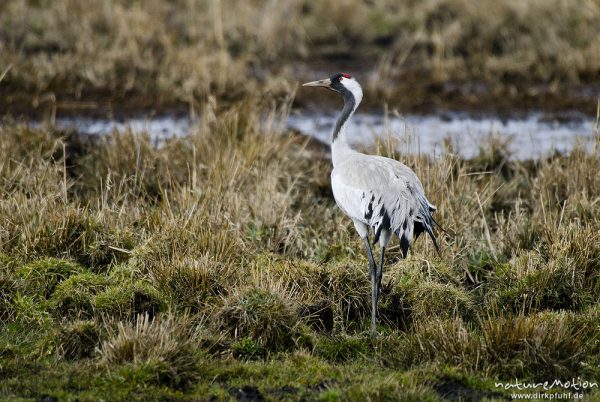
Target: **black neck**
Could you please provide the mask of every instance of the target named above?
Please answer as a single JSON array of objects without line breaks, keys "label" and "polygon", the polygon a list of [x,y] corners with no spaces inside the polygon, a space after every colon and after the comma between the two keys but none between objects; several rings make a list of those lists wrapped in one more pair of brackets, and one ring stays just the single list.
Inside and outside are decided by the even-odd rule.
[{"label": "black neck", "polygon": [[346,122],[354,110],[356,103],[354,95],[348,89],[344,88],[340,92],[344,99],[344,107],[341,113],[336,122],[333,134],[332,143],[337,139],[342,127]]}]

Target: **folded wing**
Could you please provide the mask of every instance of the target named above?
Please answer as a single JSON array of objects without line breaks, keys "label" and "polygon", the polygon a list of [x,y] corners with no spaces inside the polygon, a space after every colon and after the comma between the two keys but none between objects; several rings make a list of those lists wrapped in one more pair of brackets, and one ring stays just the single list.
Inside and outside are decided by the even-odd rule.
[{"label": "folded wing", "polygon": [[352,164],[352,169],[344,169],[344,164],[335,168],[332,174],[332,185],[334,196],[339,207],[351,218],[365,223],[373,230],[375,244],[378,240],[383,229],[397,234],[400,240],[401,248],[405,258],[411,241],[425,231],[430,235],[437,250],[438,245],[432,229],[434,222],[432,215],[436,208],[425,197],[422,185],[412,170],[399,162],[388,158],[370,156],[366,158],[357,157],[347,162]]}]

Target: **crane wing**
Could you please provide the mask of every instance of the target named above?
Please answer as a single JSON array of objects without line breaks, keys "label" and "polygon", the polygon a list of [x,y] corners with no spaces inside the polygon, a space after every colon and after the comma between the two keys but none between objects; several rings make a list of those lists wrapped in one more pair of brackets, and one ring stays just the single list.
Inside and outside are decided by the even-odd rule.
[{"label": "crane wing", "polygon": [[425,231],[430,235],[437,250],[438,246],[432,228],[434,223],[432,215],[436,208],[426,199],[422,185],[417,177],[411,169],[397,161],[387,158],[375,156],[368,156],[359,154],[334,169],[332,173],[332,188],[336,202],[345,214],[370,226],[375,234],[374,243],[378,241],[382,230],[387,230],[397,234],[399,238],[403,254],[405,258],[411,241]]}]

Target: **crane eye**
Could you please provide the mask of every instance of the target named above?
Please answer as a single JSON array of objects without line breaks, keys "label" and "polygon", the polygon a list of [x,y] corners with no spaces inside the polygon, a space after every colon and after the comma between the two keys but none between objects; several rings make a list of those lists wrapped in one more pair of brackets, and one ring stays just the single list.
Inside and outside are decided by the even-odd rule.
[{"label": "crane eye", "polygon": [[346,73],[344,73],[343,72],[342,77],[349,79],[352,78],[350,74]]}]

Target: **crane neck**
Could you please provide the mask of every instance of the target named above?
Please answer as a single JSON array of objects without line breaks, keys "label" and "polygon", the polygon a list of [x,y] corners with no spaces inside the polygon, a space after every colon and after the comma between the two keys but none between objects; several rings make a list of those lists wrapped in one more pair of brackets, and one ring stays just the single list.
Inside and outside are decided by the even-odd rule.
[{"label": "crane neck", "polygon": [[351,91],[346,90],[340,93],[342,93],[344,100],[344,106],[336,122],[333,133],[331,145],[332,159],[334,167],[343,161],[346,157],[355,152],[350,147],[347,141],[346,132],[347,124],[357,108],[361,100],[360,96],[358,100]]},{"label": "crane neck", "polygon": [[344,90],[346,91],[341,92],[343,96],[344,100],[344,106],[341,113],[338,118],[335,125],[332,137],[332,144],[339,140],[346,142],[346,128],[347,124],[354,113],[357,107],[359,102],[357,102],[355,96],[348,90]]}]

